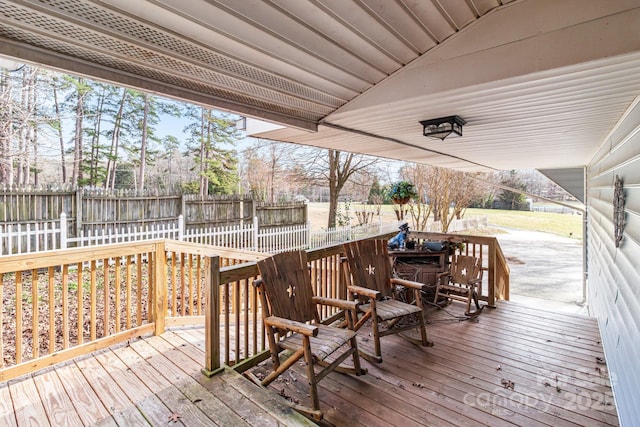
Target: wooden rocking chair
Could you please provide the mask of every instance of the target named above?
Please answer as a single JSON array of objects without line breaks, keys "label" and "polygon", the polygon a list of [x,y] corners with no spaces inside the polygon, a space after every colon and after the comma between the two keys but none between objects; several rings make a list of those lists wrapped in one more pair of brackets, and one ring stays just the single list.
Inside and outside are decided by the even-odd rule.
[{"label": "wooden rocking chair", "polygon": [[[364,325],[367,320],[371,320],[375,354],[370,354],[361,350],[361,356],[372,362],[382,363],[380,340],[382,336],[419,328],[421,336],[419,340],[403,335],[404,338],[423,346],[433,346],[428,340],[423,312],[421,292],[425,284],[392,277],[392,267],[387,247],[387,241],[382,239],[369,239],[356,241],[344,244],[344,248],[348,267],[345,271],[347,277],[351,277],[351,285],[347,287],[350,298],[361,303],[358,308],[360,315],[353,329],[357,330]],[[405,292],[409,291],[411,303],[401,301],[399,297],[399,291]]]},{"label": "wooden rocking chair", "polygon": [[[283,373],[300,359],[304,358],[310,390],[312,408],[292,404],[295,409],[312,416],[318,420],[322,418],[316,384],[331,371],[360,375],[367,372],[361,368],[355,333],[352,329],[357,304],[351,301],[323,298],[314,296],[305,251],[280,253],[257,263],[261,278],[253,282],[259,291],[261,300],[263,321],[265,326],[274,370],[260,382],[265,387]],[[346,329],[325,325],[320,322],[317,305],[329,305],[343,309],[350,328]],[[347,357],[352,357],[353,367],[339,366]],[[281,362],[280,353],[284,350],[289,350],[287,358]],[[316,366],[324,367],[316,372]]]},{"label": "wooden rocking chair", "polygon": [[[437,305],[441,297],[445,297],[448,303],[452,300],[458,300],[466,303],[466,308],[465,315],[471,317],[479,315],[484,307],[479,305],[478,297],[479,291],[482,281],[482,259],[476,257],[464,255],[453,255],[449,272],[439,273],[434,301]],[[471,312],[471,303],[473,299],[476,307],[475,311]]]}]

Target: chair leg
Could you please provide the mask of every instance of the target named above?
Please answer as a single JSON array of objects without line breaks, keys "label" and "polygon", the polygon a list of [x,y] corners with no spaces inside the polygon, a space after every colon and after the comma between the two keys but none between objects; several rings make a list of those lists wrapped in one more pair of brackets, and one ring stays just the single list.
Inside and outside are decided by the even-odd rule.
[{"label": "chair leg", "polygon": [[[481,313],[485,306],[484,305],[481,307],[478,300],[478,295],[475,289],[475,287],[471,287],[470,290],[470,294],[467,305],[467,309],[465,313],[466,316],[473,317],[477,316]],[[476,310],[472,312],[471,311],[471,302],[472,298],[475,304],[476,308]]]},{"label": "chair leg", "polygon": [[420,329],[422,342],[422,346],[429,347],[433,346],[434,345],[432,341],[428,341],[425,322],[424,317],[424,313],[420,313]]},{"label": "chair leg", "polygon": [[367,373],[367,369],[362,369],[360,362],[359,354],[357,344],[357,339],[355,335],[350,341],[351,343],[351,347],[355,350],[352,356],[352,359],[356,373],[356,375],[363,375]]},{"label": "chair leg", "polygon": [[317,384],[314,367],[314,362],[313,357],[311,352],[310,341],[308,336],[304,336],[303,339],[304,357],[306,365],[307,375],[308,382],[310,387],[310,394],[313,410],[319,410],[320,408],[319,399],[317,389]]},{"label": "chair leg", "polygon": [[382,362],[381,347],[380,340],[379,325],[378,321],[377,316],[372,315],[372,331],[374,343],[374,348],[376,360],[377,364]]}]

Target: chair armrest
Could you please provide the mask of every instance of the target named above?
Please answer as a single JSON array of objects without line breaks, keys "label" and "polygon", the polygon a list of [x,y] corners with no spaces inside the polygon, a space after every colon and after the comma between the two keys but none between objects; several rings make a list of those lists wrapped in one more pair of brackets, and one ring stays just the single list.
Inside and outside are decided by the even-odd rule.
[{"label": "chair armrest", "polygon": [[392,278],[391,281],[392,284],[399,285],[409,288],[421,290],[424,288],[425,284],[413,281],[397,278]]},{"label": "chair armrest", "polygon": [[362,287],[353,285],[348,285],[347,288],[349,292],[360,295],[375,299],[379,299],[381,295],[382,294],[378,291],[367,288]]},{"label": "chair armrest", "polygon": [[270,316],[265,319],[265,325],[298,333],[309,336],[317,336],[318,332],[318,327],[304,323],[278,317],[274,316]]},{"label": "chair armrest", "polygon": [[354,301],[350,301],[339,299],[314,296],[313,295],[312,301],[316,304],[332,306],[346,310],[356,310],[359,304]]}]

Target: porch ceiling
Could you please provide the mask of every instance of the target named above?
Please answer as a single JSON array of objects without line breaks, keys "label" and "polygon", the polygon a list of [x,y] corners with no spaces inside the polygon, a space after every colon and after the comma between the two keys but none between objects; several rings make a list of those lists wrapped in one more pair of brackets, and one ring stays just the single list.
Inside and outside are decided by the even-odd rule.
[{"label": "porch ceiling", "polygon": [[[395,0],[240,0],[0,0],[0,54],[26,61],[142,89],[277,123],[287,127],[259,133],[255,136],[461,169],[468,171],[527,168],[569,168],[585,166],[640,91],[640,0]],[[467,120],[463,136],[441,142],[423,138],[418,120],[456,114]]]}]

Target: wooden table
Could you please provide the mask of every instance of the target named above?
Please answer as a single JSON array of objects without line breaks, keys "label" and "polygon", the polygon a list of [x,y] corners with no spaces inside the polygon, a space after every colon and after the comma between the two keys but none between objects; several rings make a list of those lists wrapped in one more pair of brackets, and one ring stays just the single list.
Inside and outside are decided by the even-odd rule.
[{"label": "wooden table", "polygon": [[426,284],[423,296],[425,301],[433,302],[435,291],[437,276],[440,273],[447,271],[448,259],[446,251],[439,251],[435,252],[423,250],[390,250],[389,254],[391,258],[395,275],[399,278],[410,280]]}]

